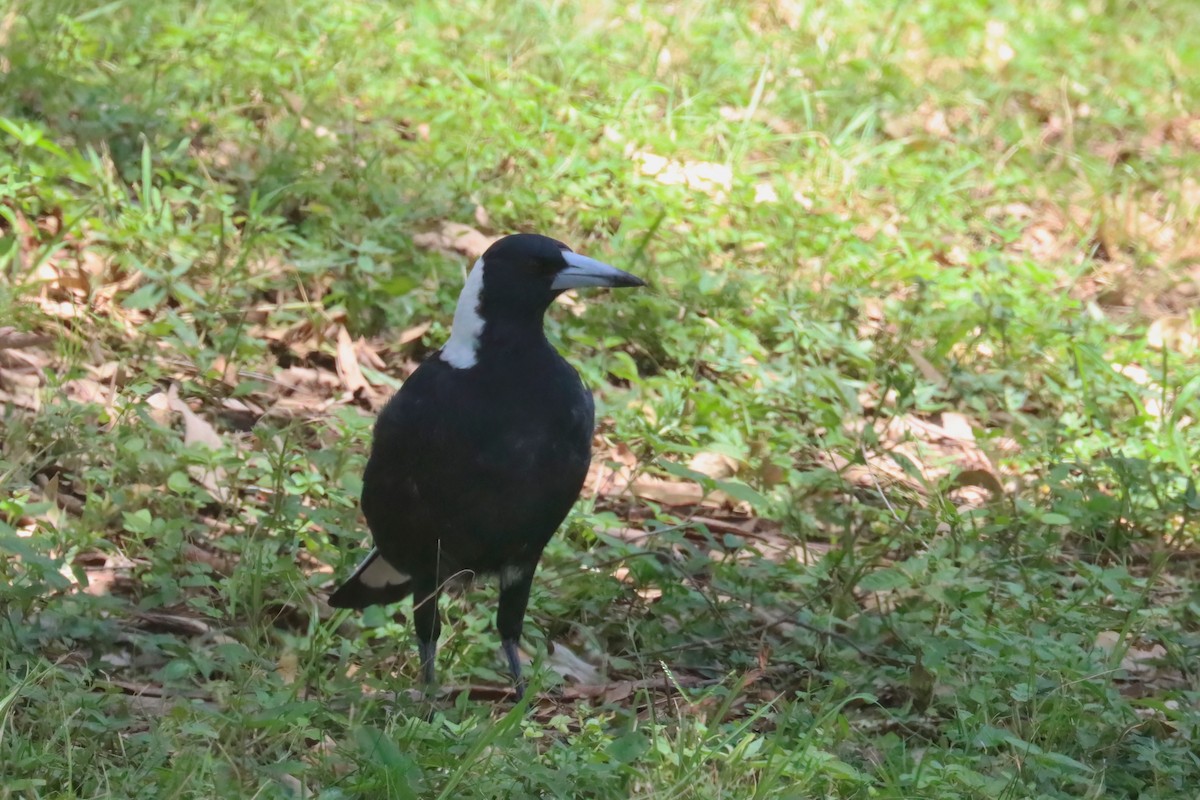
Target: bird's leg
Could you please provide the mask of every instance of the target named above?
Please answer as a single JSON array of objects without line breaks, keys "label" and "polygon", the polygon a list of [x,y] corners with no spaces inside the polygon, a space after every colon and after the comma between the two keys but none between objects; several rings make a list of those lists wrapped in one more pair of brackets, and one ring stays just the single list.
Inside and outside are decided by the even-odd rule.
[{"label": "bird's leg", "polygon": [[523,699],[525,687],[525,682],[522,676],[519,655],[519,645],[517,639],[502,639],[502,649],[506,658],[512,677],[513,677],[517,700]]},{"label": "bird's leg", "polygon": [[422,682],[427,689],[435,684],[436,678],[436,659],[437,643],[436,639],[429,641],[418,639],[418,649],[421,668]]},{"label": "bird's leg", "polygon": [[501,637],[502,648],[514,681],[518,700],[523,697],[525,686],[521,671],[518,648],[531,587],[535,565],[506,568],[501,574],[501,586],[498,606],[497,627]]},{"label": "bird's leg", "polygon": [[436,578],[429,580],[414,581],[413,603],[414,607],[414,626],[418,641],[418,647],[423,684],[426,692],[431,692],[436,682],[436,658],[437,644],[441,629],[441,622],[438,610],[438,588]]}]

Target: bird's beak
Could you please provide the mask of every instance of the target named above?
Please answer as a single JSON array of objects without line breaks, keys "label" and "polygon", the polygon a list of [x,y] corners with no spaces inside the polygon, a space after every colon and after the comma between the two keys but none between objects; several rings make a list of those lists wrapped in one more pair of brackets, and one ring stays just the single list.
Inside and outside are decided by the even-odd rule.
[{"label": "bird's beak", "polygon": [[557,273],[550,287],[556,291],[585,287],[638,287],[646,285],[643,280],[631,274],[594,259],[565,250],[562,255],[568,266]]}]

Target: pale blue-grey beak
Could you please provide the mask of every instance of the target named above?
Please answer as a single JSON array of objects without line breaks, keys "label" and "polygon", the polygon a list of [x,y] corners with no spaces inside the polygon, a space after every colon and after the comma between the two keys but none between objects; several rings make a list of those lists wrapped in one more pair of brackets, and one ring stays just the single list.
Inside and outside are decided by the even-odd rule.
[{"label": "pale blue-grey beak", "polygon": [[551,288],[556,291],[587,287],[637,287],[646,285],[643,280],[631,274],[594,259],[571,252],[565,251],[561,254],[568,265],[554,277]]}]

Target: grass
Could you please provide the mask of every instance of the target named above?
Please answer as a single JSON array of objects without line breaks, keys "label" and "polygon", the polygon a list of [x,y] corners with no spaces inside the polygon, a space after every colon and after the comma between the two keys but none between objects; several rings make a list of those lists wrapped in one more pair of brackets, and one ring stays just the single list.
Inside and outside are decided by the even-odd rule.
[{"label": "grass", "polygon": [[[1198,539],[1200,208],[1200,29],[1188,0],[917,3],[542,4],[127,2],[12,0],[0,20],[0,500],[0,797],[1193,797],[1200,778]],[[442,673],[455,692],[433,710],[406,694],[417,674],[404,608],[332,616],[318,598],[354,561],[365,533],[356,502],[373,409],[445,337],[468,257],[419,243],[448,220],[493,233],[535,229],[646,277],[654,288],[554,309],[548,331],[597,391],[600,455],[620,479],[593,485],[545,556],[526,625],[540,693],[517,708],[486,688],[504,684],[486,584],[448,602]],[[550,655],[566,647],[601,669],[581,690]],[[338,343],[343,327],[367,383],[349,391]]]}]

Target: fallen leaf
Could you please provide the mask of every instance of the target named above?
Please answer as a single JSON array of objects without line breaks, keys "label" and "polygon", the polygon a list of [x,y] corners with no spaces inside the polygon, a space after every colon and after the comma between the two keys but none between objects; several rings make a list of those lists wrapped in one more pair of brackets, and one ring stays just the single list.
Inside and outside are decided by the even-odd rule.
[{"label": "fallen leaf", "polygon": [[188,636],[199,636],[207,634],[211,631],[209,625],[197,618],[178,614],[154,611],[142,611],[134,610],[133,615],[139,626],[153,632],[178,634]]},{"label": "fallen leaf", "polygon": [[0,326],[0,350],[13,350],[31,347],[41,347],[54,342],[53,337],[43,334],[19,331],[15,328],[7,326]]},{"label": "fallen leaf", "polygon": [[737,460],[725,454],[712,452],[701,452],[692,457],[688,464],[688,468],[715,480],[722,480],[730,478],[736,475],[740,466]]},{"label": "fallen leaf", "polygon": [[303,783],[299,779],[292,775],[285,773],[281,773],[277,775],[278,783],[283,787],[287,796],[294,797],[303,797],[308,794]]},{"label": "fallen leaf", "polygon": [[937,138],[944,139],[950,139],[952,136],[952,132],[949,126],[945,112],[940,109],[935,109],[926,117],[923,127],[926,133]]},{"label": "fallen leaf", "polygon": [[947,411],[941,413],[941,425],[947,436],[967,442],[975,442],[973,429],[966,416],[960,413]]},{"label": "fallen leaf", "polygon": [[[168,388],[167,399],[169,407],[183,417],[185,426],[184,435],[184,443],[189,446],[196,445],[215,451],[222,448],[223,440],[212,425],[196,414],[190,408],[178,395],[178,384],[173,384]],[[226,473],[222,468],[193,465],[188,468],[190,474],[207,489],[214,498],[223,503],[228,502],[232,495],[226,484]]]},{"label": "fallen leaf", "polygon": [[1008,40],[1008,29],[1005,22],[998,20],[988,20],[985,26],[985,36],[983,44],[982,64],[989,70],[994,72],[1003,69],[1015,56],[1015,50]]},{"label": "fallen leaf", "polygon": [[623,681],[611,685],[607,687],[603,694],[603,702],[606,704],[614,704],[624,701],[632,695],[634,687],[633,681]]},{"label": "fallen leaf", "polygon": [[101,655],[100,661],[108,666],[119,669],[124,669],[132,666],[132,659],[128,652],[111,652]]},{"label": "fallen leaf", "polygon": [[770,204],[777,203],[779,199],[778,194],[774,186],[768,181],[764,181],[757,184],[755,188],[755,195],[754,200],[755,204]]},{"label": "fallen leaf", "polygon": [[[405,329],[397,339],[397,345],[404,345],[420,339],[430,328],[432,324],[430,320]],[[378,368],[383,368],[381,364]]]},{"label": "fallen leaf", "polygon": [[135,565],[133,561],[120,554],[108,554],[97,552],[77,555],[76,562],[82,567],[88,582],[83,591],[96,597],[111,594],[118,585],[132,586],[132,571]]},{"label": "fallen leaf", "polygon": [[339,326],[336,357],[336,363],[338,374],[347,391],[352,395],[370,386],[361,370],[354,344],[345,326]]},{"label": "fallen leaf", "polygon": [[[873,422],[875,446],[862,448],[863,464],[855,464],[835,453],[820,454],[818,459],[840,474],[843,479],[867,491],[878,494],[893,486],[901,486],[923,497],[936,487],[980,487],[998,497],[1004,493],[1003,483],[989,457],[976,443],[972,427],[966,417],[956,412],[943,412],[942,425],[908,414],[890,417]],[[858,436],[867,422],[853,419],[846,424],[848,433]],[[968,493],[957,500],[973,506],[983,503],[988,498]]]},{"label": "fallen leaf", "polygon": [[478,259],[499,237],[486,235],[471,227],[460,223],[445,221],[440,224],[439,230],[413,235],[413,243],[420,247],[465,255],[472,259]]},{"label": "fallen leaf", "polygon": [[111,400],[107,386],[89,378],[74,378],[63,384],[63,389],[68,398],[77,403],[86,404],[95,404],[110,408]]},{"label": "fallen leaf", "polygon": [[171,414],[171,402],[166,392],[159,391],[149,395],[145,400],[145,404],[150,408],[149,415],[155,422],[164,427],[170,426]]},{"label": "fallen leaf", "polygon": [[576,291],[572,290],[568,290],[560,294],[555,298],[554,302],[567,308],[573,316],[580,317],[586,312],[587,305],[578,295]]},{"label": "fallen leaf", "polygon": [[[982,469],[961,469],[954,477],[954,484],[961,487],[966,486],[973,486],[982,488],[987,490],[997,497],[1002,496],[1005,491],[1003,484],[993,471]],[[979,505],[977,498],[973,505]]]},{"label": "fallen leaf", "polygon": [[667,480],[653,476],[643,475],[636,478],[630,486],[634,495],[640,498],[669,505],[678,506],[699,505],[705,498],[705,491],[698,484]]},{"label": "fallen leaf", "polygon": [[178,384],[172,384],[168,390],[167,399],[170,408],[183,416],[185,425],[184,444],[188,445],[199,444],[208,448],[216,450],[221,448],[223,443],[221,438],[212,425],[194,413],[188,405],[178,395]]},{"label": "fallen leaf", "polygon": [[60,476],[56,474],[52,477],[39,473],[34,479],[42,490],[46,499],[50,501],[66,512],[75,516],[81,516],[84,510],[84,501],[76,496],[63,492],[60,487]]},{"label": "fallen leaf", "polygon": [[215,572],[220,575],[231,575],[236,564],[233,558],[198,546],[191,543],[185,543],[183,549],[183,557],[190,562],[206,564]]},{"label": "fallen leaf", "polygon": [[285,650],[277,660],[276,671],[285,685],[291,685],[297,680],[299,668],[299,659],[296,653],[291,650]]},{"label": "fallen leaf", "polygon": [[[916,108],[884,114],[883,131],[889,138],[897,140],[920,139],[917,133],[923,133],[932,138],[945,140],[952,139],[953,133],[950,118],[945,110],[938,107],[929,99]],[[961,115],[956,113],[954,121],[959,123]]]},{"label": "fallen leaf", "polygon": [[637,164],[639,173],[653,178],[662,185],[681,185],[708,195],[716,200],[723,199],[732,186],[733,172],[728,166],[712,162],[696,161],[677,161],[646,151],[636,151],[631,156]]},{"label": "fallen leaf", "polygon": [[[1154,678],[1167,654],[1166,648],[1160,644],[1135,640],[1128,645],[1122,656],[1120,666],[1127,674],[1126,679],[1148,680]],[[1110,656],[1122,645],[1122,635],[1116,631],[1106,630],[1098,633],[1095,639],[1095,647]]]},{"label": "fallen leaf", "polygon": [[[660,588],[652,586],[635,586],[634,591],[642,600],[651,601],[659,599],[663,593]],[[607,531],[611,535],[616,535],[628,541],[632,541],[638,538],[646,538],[649,534],[631,529],[626,529],[622,531]],[[635,582],[627,567],[622,566],[613,571],[612,576],[623,583],[634,584]]]},{"label": "fallen leaf", "polygon": [[1173,350],[1185,357],[1191,357],[1200,347],[1200,332],[1189,316],[1163,316],[1153,321],[1147,331],[1147,344],[1158,351]]},{"label": "fallen leaf", "polygon": [[578,684],[593,684],[599,681],[601,676],[598,668],[577,655],[564,645],[556,642],[553,647],[553,652],[549,653],[545,664],[554,672],[567,681]]},{"label": "fallen leaf", "polygon": [[908,353],[910,358],[926,380],[940,386],[948,385],[945,377],[915,346],[905,344],[905,348]]},{"label": "fallen leaf", "polygon": [[593,458],[585,483],[592,495],[613,496],[625,494],[628,490],[633,477],[634,468],[637,464],[637,458],[627,446],[620,444],[609,447],[603,442],[598,442],[596,450],[603,454]]}]

